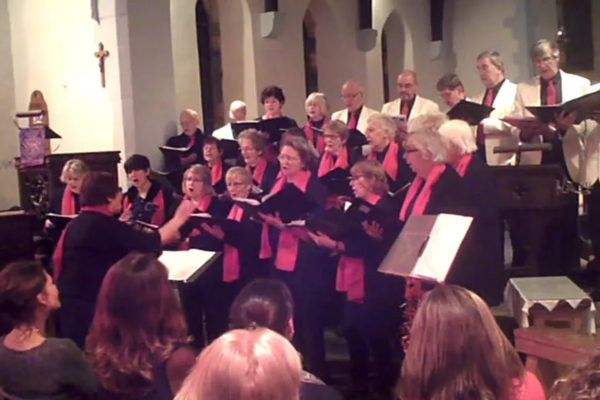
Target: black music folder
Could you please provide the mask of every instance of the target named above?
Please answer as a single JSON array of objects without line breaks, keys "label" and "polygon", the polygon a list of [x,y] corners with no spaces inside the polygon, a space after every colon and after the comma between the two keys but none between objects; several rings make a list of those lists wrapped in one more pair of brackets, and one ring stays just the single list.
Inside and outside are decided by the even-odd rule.
[{"label": "black music folder", "polygon": [[353,193],[350,184],[350,173],[348,169],[347,169],[337,167],[335,168],[319,178],[319,179],[324,186],[326,186],[330,195],[347,196],[351,196]]},{"label": "black music folder", "polygon": [[282,133],[288,129],[294,127],[291,123],[292,120],[286,117],[278,117],[280,118],[265,119],[254,121],[248,121],[232,122],[231,125],[234,138],[237,138],[242,131],[248,129],[255,129],[269,134],[269,143],[278,143],[281,139]]},{"label": "black music folder", "polygon": [[465,121],[471,125],[479,125],[483,119],[489,116],[489,115],[494,109],[493,107],[465,100],[462,100],[458,103],[447,112],[447,116],[451,119],[459,119]]},{"label": "black music folder", "polygon": [[473,218],[449,214],[440,214],[438,215],[411,215],[380,265],[378,271],[386,274],[415,277],[422,279],[443,282],[446,277],[464,238],[468,231]]},{"label": "black music folder", "polygon": [[349,149],[359,148],[368,143],[367,139],[366,139],[365,135],[358,130],[356,129],[350,129],[349,132],[349,137],[346,144]]},{"label": "black music folder", "polygon": [[600,91],[595,91],[557,105],[545,106],[530,106],[526,107],[538,120],[545,124],[556,123],[556,116],[563,112],[569,113],[573,111],[577,112],[575,123],[579,124],[584,120],[590,117],[590,114],[594,111],[600,111]]},{"label": "black music folder", "polygon": [[166,155],[182,155],[187,152],[191,150],[191,147],[175,147],[169,146],[163,145],[165,146],[159,146],[159,148],[165,156]]},{"label": "black music folder", "polygon": [[262,201],[251,199],[233,199],[234,203],[245,209],[247,211],[257,216],[258,212],[266,214],[274,214],[279,213],[281,219],[285,222],[302,219],[318,207],[317,203],[294,185],[288,182],[279,192],[274,194],[265,196]]},{"label": "black music folder", "polygon": [[59,230],[63,230],[70,221],[74,219],[77,215],[77,214],[72,215],[68,215],[52,213],[47,213],[46,218],[50,220],[55,227]]},{"label": "black music folder", "polygon": [[239,231],[240,222],[232,219],[228,219],[224,217],[220,217],[212,216],[206,213],[198,213],[196,214],[191,214],[189,221],[196,227],[201,228],[202,223],[207,223],[208,225],[220,227],[224,232],[230,233]]}]

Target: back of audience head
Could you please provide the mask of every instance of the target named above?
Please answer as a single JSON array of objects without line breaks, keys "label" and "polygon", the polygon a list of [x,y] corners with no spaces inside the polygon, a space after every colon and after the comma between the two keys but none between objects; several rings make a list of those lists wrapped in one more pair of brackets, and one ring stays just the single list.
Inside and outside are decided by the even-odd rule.
[{"label": "back of audience head", "polygon": [[508,341],[496,323],[488,307],[480,297],[466,289],[451,285],[439,285],[425,296],[415,316],[410,333],[410,342],[403,365],[398,391],[398,395],[405,399],[506,399],[512,398],[524,373],[524,369],[516,351]]},{"label": "back of audience head", "polygon": [[54,310],[60,307],[58,296],[58,291],[51,278],[39,263],[32,261],[19,261],[8,264],[0,272],[0,321],[3,326],[7,325],[11,327],[26,327],[31,326],[35,323],[40,311],[47,312]]},{"label": "back of audience head", "polygon": [[560,378],[555,382],[550,390],[548,398],[552,400],[594,400],[600,398],[600,351],[598,349],[584,365],[577,366],[568,372],[564,377]]},{"label": "back of audience head", "polygon": [[246,285],[240,292],[234,300],[231,306],[229,316],[231,329],[242,329],[254,326],[266,327],[290,339],[293,337],[293,311],[294,307],[291,294],[287,286],[282,281],[271,279],[257,279]]},{"label": "back of audience head", "polygon": [[203,350],[175,399],[182,400],[298,400],[302,369],[298,354],[290,342],[280,335],[265,328],[246,330],[240,329],[230,331],[219,337]]},{"label": "back of audience head", "polygon": [[139,388],[141,383],[149,384],[154,380],[153,365],[168,360],[176,345],[187,341],[187,330],[182,313],[169,282],[166,268],[151,254],[130,253],[111,267],[104,279],[99,293],[94,317],[85,347],[99,380],[104,387],[115,393],[128,393]]}]

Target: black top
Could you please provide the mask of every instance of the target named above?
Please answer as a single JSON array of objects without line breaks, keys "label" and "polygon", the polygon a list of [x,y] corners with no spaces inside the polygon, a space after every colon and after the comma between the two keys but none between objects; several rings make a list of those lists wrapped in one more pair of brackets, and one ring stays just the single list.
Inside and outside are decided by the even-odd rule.
[{"label": "black top", "polygon": [[[195,163],[205,164],[203,153],[203,141],[204,137],[203,132],[198,128],[194,134],[195,138],[195,142],[193,147],[187,152],[180,154],[170,154],[165,156],[166,169],[170,171],[183,169],[180,162],[179,156],[188,156],[193,153],[197,154],[197,158]],[[180,133],[179,135],[170,137],[166,142],[166,146],[175,147],[189,147],[192,138],[184,133]]]},{"label": "black top", "polygon": [[75,218],[67,228],[64,239],[63,256],[63,268],[57,283],[62,297],[74,298],[95,303],[102,281],[109,268],[116,262],[132,251],[136,251],[159,254],[161,246],[160,234],[156,231],[149,233],[141,232],[113,217],[94,211],[83,211],[79,216]]},{"label": "black top", "polygon": [[162,195],[164,204],[165,214],[165,220],[161,222],[164,223],[172,217],[174,210],[174,200],[172,191],[159,183],[151,180],[151,187],[144,199],[139,196],[137,187],[131,186],[126,193],[126,198],[131,205],[130,220],[136,220],[148,223],[151,223],[153,216],[158,210],[157,206],[154,202],[157,197],[158,196]]},{"label": "black top", "polygon": [[[391,192],[395,192],[409,183],[412,182],[415,176],[414,172],[411,170],[404,157],[404,150],[401,146],[398,152],[397,161],[398,169],[397,176],[395,180],[393,179],[386,173],[388,180],[389,188]],[[383,151],[379,152],[374,152],[378,161],[383,164],[383,162],[388,151],[390,146],[388,145]],[[401,202],[403,201],[404,197],[403,195],[397,199]]]},{"label": "black top", "polygon": [[[268,194],[272,188],[280,170],[279,166],[278,164],[267,161],[267,165],[263,177],[262,182],[259,183],[253,180],[253,184],[258,186],[263,192],[263,194]],[[250,169],[250,173],[254,175],[255,168],[251,167],[247,167]]]},{"label": "black top", "polygon": [[92,369],[75,343],[68,339],[48,338],[38,346],[26,351],[18,351],[7,348],[4,344],[5,337],[0,337],[0,387],[8,394],[18,398],[29,399],[61,400],[74,399],[95,399],[96,383]]}]

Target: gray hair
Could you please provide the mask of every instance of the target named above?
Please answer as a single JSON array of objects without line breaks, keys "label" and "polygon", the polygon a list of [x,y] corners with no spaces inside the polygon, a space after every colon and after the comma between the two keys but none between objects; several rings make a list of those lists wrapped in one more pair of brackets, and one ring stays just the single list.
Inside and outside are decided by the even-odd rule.
[{"label": "gray hair", "polygon": [[416,148],[421,153],[422,157],[435,163],[445,163],[447,160],[447,150],[441,136],[436,132],[430,129],[420,129],[410,134],[407,139],[407,142]]},{"label": "gray hair", "polygon": [[478,61],[484,58],[488,58],[492,64],[504,72],[504,63],[502,58],[499,52],[497,51],[493,51],[487,50],[482,52],[477,56],[476,60]]},{"label": "gray hair", "polygon": [[308,105],[309,102],[313,102],[317,104],[321,109],[322,114],[327,117],[329,114],[329,106],[327,98],[325,94],[318,92],[313,92],[308,95],[308,96],[305,101],[305,105]]},{"label": "gray hair", "polygon": [[369,125],[373,124],[377,126],[384,131],[386,136],[391,140],[395,140],[394,139],[396,135],[397,126],[392,117],[388,115],[381,113],[375,113],[368,117],[367,124]]},{"label": "gray hair", "polygon": [[439,111],[435,111],[424,114],[418,116],[412,119],[408,123],[408,131],[410,135],[410,133],[422,130],[428,130],[437,131],[441,125],[448,121],[448,118],[446,114]]},{"label": "gray hair", "polygon": [[530,51],[530,55],[531,59],[534,59],[543,56],[546,52],[547,49],[549,49],[553,58],[558,58],[560,54],[559,48],[556,42],[552,42],[546,39],[539,39],[531,46]]},{"label": "gray hair", "polygon": [[464,121],[455,119],[446,122],[439,128],[438,132],[448,145],[452,145],[459,149],[460,154],[463,155],[471,153],[477,150],[477,146],[474,134],[469,125]]}]

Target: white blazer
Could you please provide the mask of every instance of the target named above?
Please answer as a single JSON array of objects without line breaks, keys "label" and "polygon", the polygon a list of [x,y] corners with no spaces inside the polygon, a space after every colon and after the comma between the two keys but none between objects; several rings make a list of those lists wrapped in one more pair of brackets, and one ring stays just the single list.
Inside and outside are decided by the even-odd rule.
[{"label": "white blazer", "polygon": [[[486,160],[489,165],[506,165],[511,163],[514,159],[514,155],[509,153],[494,154],[493,150],[495,146],[517,145],[519,141],[519,130],[500,120],[502,118],[512,113],[516,95],[517,85],[506,78],[496,95],[492,106],[494,109],[487,118],[483,119],[481,123],[485,137],[485,142]],[[486,91],[484,91],[472,98],[472,101],[481,104]]]},{"label": "white blazer", "polygon": [[[408,119],[409,121],[415,118],[420,115],[432,112],[436,112],[440,110],[438,104],[433,101],[420,96],[416,94],[415,100]],[[386,103],[382,106],[381,112],[388,115],[393,116],[401,115],[400,114],[401,99],[398,98],[390,102]]]},{"label": "white blazer", "polygon": [[[367,125],[367,121],[369,117],[378,112],[375,110],[367,107],[363,104],[359,119],[357,123],[356,129],[365,135]],[[348,113],[347,109],[343,109],[335,112],[331,115],[331,119],[334,120],[338,119],[347,124],[348,122]]]},{"label": "white blazer", "polygon": [[[540,92],[541,94],[541,85],[539,76],[535,76],[529,80],[518,84],[515,100],[513,115],[521,118],[534,116],[524,107],[529,106],[537,106],[541,105]],[[576,98],[586,93],[590,85],[590,81],[588,79],[572,74],[560,70],[561,78],[561,89],[563,102]],[[540,152],[529,152],[529,154],[523,154],[523,160],[527,157],[529,164],[540,164],[542,156]],[[572,127],[578,132],[582,132],[585,128],[584,123]],[[563,152],[566,159],[570,157],[565,151],[572,151],[571,147],[566,149],[563,142]]]}]

